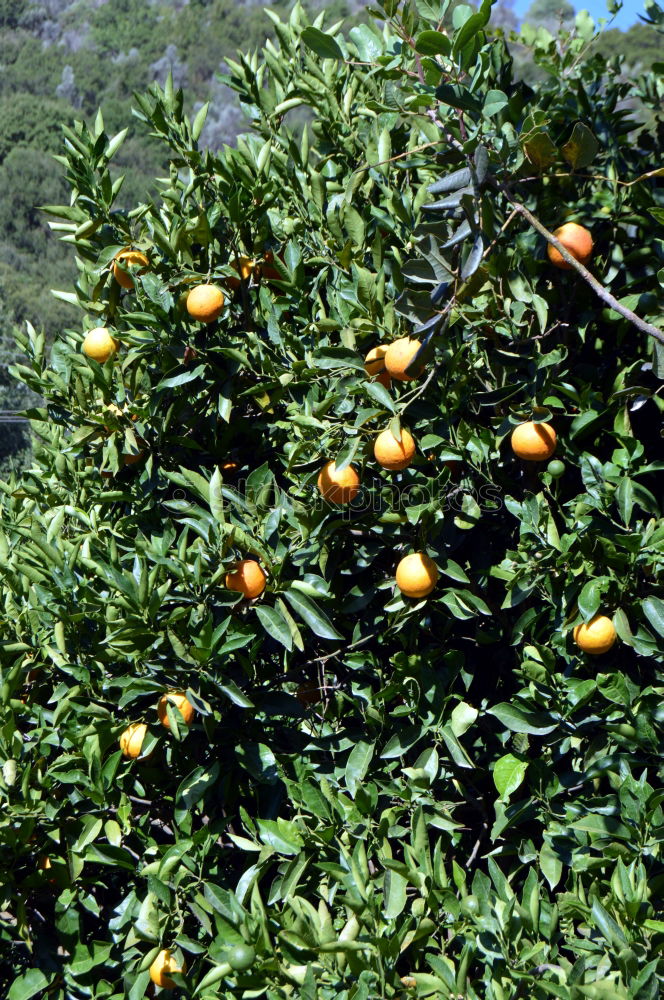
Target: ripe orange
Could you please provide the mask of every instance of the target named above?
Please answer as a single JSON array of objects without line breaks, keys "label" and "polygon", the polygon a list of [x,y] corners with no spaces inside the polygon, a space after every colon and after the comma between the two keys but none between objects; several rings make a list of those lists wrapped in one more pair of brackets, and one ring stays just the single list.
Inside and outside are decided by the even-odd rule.
[{"label": "ripe orange", "polygon": [[406,370],[421,347],[420,341],[406,337],[399,339],[388,345],[385,355],[385,366],[389,375],[399,381],[410,381],[417,377],[423,369],[422,365],[416,375],[406,373]]},{"label": "ripe orange", "polygon": [[[120,420],[129,416],[132,422],[136,422],[138,419],[138,415],[134,413],[129,413],[125,408],[124,410],[114,403],[110,403],[105,408],[106,412]],[[104,429],[107,434],[111,434],[113,429],[107,425],[104,425]]]},{"label": "ripe orange", "polygon": [[434,589],[439,577],[438,569],[432,559],[425,553],[411,553],[400,560],[396,572],[396,584],[405,596],[419,599],[425,597]]},{"label": "ripe orange", "polygon": [[[282,277],[278,270],[271,265],[274,260],[274,254],[272,251],[268,251],[263,254],[263,263],[257,263],[258,274],[267,280],[281,280]],[[283,257],[280,253],[279,258],[283,261]]]},{"label": "ripe orange", "polygon": [[401,441],[397,440],[390,427],[379,434],[374,445],[374,455],[377,461],[383,468],[393,471],[403,470],[410,465],[415,454],[415,442],[409,431],[403,428],[401,430]]},{"label": "ripe orange", "polygon": [[152,963],[149,971],[151,980],[156,985],[164,989],[174,989],[176,984],[169,976],[173,973],[185,975],[187,969],[186,963],[183,959],[181,967],[168,949],[162,949]]},{"label": "ripe orange", "polygon": [[[593,242],[591,234],[585,227],[573,222],[569,222],[556,229],[553,234],[576,260],[585,265],[590,261],[593,249]],[[549,259],[555,266],[561,269],[571,269],[571,265],[565,260],[557,249],[550,244],[547,244],[547,251]]]},{"label": "ripe orange", "polygon": [[147,725],[143,723],[132,723],[120,735],[119,742],[122,753],[127,758],[134,759],[140,756],[144,740],[147,733]]},{"label": "ripe orange", "polygon": [[364,365],[367,375],[384,386],[389,389],[391,385],[391,379],[389,374],[386,370],[384,360],[388,345],[381,344],[371,349],[366,356],[364,361]]},{"label": "ripe orange", "polygon": [[331,504],[340,505],[350,503],[357,495],[360,489],[360,478],[354,467],[350,465],[337,472],[334,461],[329,461],[320,471],[317,481],[318,489],[326,500]]},{"label": "ripe orange", "polygon": [[112,336],[107,328],[103,327],[99,327],[91,330],[86,334],[82,346],[82,351],[88,357],[96,361],[101,364],[103,364],[116,353],[120,346],[119,341]]},{"label": "ripe orange", "polygon": [[573,637],[575,642],[583,651],[592,655],[599,655],[608,651],[615,643],[617,636],[612,620],[607,616],[598,614],[593,617],[590,622],[577,625],[573,631]]},{"label": "ripe orange", "polygon": [[189,314],[192,318],[207,324],[214,322],[222,311],[224,304],[224,296],[221,290],[217,286],[209,284],[201,284],[192,288],[187,296],[186,307]]},{"label": "ripe orange", "polygon": [[533,461],[544,461],[549,459],[555,451],[557,442],[556,432],[550,424],[528,421],[517,426],[511,434],[511,445],[514,452],[521,459]]},{"label": "ripe orange", "polygon": [[130,289],[134,287],[134,281],[130,271],[123,269],[122,264],[126,267],[134,267],[141,268],[136,272],[139,274],[145,273],[149,266],[149,258],[142,252],[129,249],[118,254],[114,260],[112,269],[114,277],[124,289]]},{"label": "ripe orange", "polygon": [[190,726],[193,720],[195,712],[193,705],[188,700],[183,692],[169,691],[160,698],[157,708],[159,720],[169,730],[171,726],[167,711],[167,705],[169,702],[178,709],[184,720],[187,726]]},{"label": "ripe orange", "polygon": [[224,473],[228,474],[232,474],[236,472],[239,468],[239,463],[231,459],[229,459],[220,464],[220,470]]},{"label": "ripe orange", "polygon": [[[142,447],[136,452],[122,452],[122,463],[126,466],[135,464],[143,460],[145,456],[145,452]],[[141,438],[137,436],[137,443],[141,446],[146,445],[146,442]]]},{"label": "ripe orange", "polygon": [[[231,266],[236,270],[245,282],[249,280],[252,275],[256,272],[257,266],[257,262],[253,259],[246,256],[240,256],[231,262]],[[240,287],[240,278],[230,276],[224,279],[229,286],[234,290]]]},{"label": "ripe orange", "polygon": [[46,855],[41,855],[38,861],[38,868],[43,871],[48,870],[52,868],[52,864],[50,858]]},{"label": "ripe orange", "polygon": [[251,559],[245,559],[238,562],[226,575],[225,584],[228,589],[241,593],[246,598],[253,599],[258,597],[265,589],[267,577],[259,563]]}]

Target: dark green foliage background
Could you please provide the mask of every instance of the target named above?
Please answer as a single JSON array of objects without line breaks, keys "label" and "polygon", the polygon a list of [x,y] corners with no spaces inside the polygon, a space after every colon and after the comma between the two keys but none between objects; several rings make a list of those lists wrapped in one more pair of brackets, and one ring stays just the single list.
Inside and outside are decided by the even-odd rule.
[{"label": "dark green foliage background", "polygon": [[[550,267],[542,238],[511,210],[520,200],[550,229],[571,217],[590,227],[597,243],[591,269],[616,298],[655,323],[662,309],[659,71],[623,82],[592,47],[593,27],[581,17],[572,36],[528,35],[529,57],[545,82],[533,90],[517,77],[504,42],[484,33],[491,9],[456,8],[448,34],[438,30],[447,10],[426,0],[400,6],[390,0],[382,8],[388,29],[356,25],[345,35],[312,25],[299,7],[283,22],[273,17],[274,43],[230,62],[227,82],[250,113],[255,131],[217,154],[198,148],[202,125],[171,80],[135,97],[138,122],[167,163],[154,200],[122,208],[114,164],[124,148],[103,117],[66,129],[61,161],[73,197],[47,206],[77,261],[77,282],[56,301],[72,316],[50,347],[43,332],[26,325],[15,375],[44,402],[30,411],[37,438],[34,469],[0,484],[0,803],[0,983],[9,1000],[39,996],[138,1000],[149,988],[148,967],[161,947],[187,956],[177,996],[376,1000],[396,996],[656,1000],[663,977],[661,749],[664,530],[659,499],[663,359],[650,340],[601,302],[581,278]],[[376,345],[430,322],[425,376],[387,391],[367,381],[362,358]],[[559,480],[514,458],[508,440],[513,425],[532,416],[554,422],[565,472]],[[395,594],[394,571],[400,556],[426,548],[442,571],[435,593],[419,605]],[[328,457],[362,471],[362,498],[343,512],[319,501],[315,477]],[[373,438],[395,421],[413,430],[418,458],[402,476],[386,473],[373,461]],[[227,307],[217,323],[203,328],[187,319],[183,296],[191,282],[208,277],[228,289]],[[620,642],[599,659],[580,654],[570,632],[599,610],[613,616]],[[258,602],[242,602],[222,584],[235,559],[251,555],[268,569],[268,589]],[[151,268],[123,293],[108,272],[116,252],[130,243],[150,254]],[[107,323],[123,344],[118,357],[101,368],[80,353],[85,329]],[[198,714],[189,732],[174,713],[168,733],[157,723],[156,701],[170,687],[186,691]],[[269,252],[280,275],[231,289],[234,258]],[[126,762],[116,742],[126,724],[147,722],[146,761]],[[255,964],[240,973],[226,961],[242,941],[256,950]],[[295,695],[301,682],[319,684],[323,697],[307,708]],[[126,467],[121,456],[141,448],[144,461]]]}]

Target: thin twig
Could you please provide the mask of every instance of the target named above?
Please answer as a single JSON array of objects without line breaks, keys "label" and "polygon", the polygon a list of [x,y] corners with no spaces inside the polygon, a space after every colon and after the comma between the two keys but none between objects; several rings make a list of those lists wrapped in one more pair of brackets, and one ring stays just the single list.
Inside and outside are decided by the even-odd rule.
[{"label": "thin twig", "polygon": [[478,837],[471,853],[466,863],[466,867],[469,869],[473,864],[477,856],[479,849],[488,829],[488,824],[485,822],[482,823],[482,831]]},{"label": "thin twig", "polygon": [[482,261],[486,258],[496,245],[511,223],[518,213],[516,209],[513,210],[502,225],[498,233],[494,239],[485,250],[482,256]]},{"label": "thin twig", "polygon": [[570,253],[556,237],[544,227],[542,223],[521,203],[514,201],[509,192],[503,188],[503,192],[506,196],[516,212],[524,217],[528,223],[544,237],[548,243],[555,247],[567,263],[580,274],[600,298],[611,308],[633,324],[636,328],[664,344],[664,331],[642,319],[621,303],[574,257]]}]

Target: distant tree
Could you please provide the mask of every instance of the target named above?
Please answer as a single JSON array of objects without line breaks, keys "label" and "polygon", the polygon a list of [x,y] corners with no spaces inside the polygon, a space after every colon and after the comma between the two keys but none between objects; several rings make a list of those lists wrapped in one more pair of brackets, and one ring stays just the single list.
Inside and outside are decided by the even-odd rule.
[{"label": "distant tree", "polygon": [[518,29],[518,18],[514,9],[515,0],[499,0],[492,9],[491,26],[495,28],[501,28],[507,32]]},{"label": "distant tree", "polygon": [[640,67],[646,70],[651,69],[653,62],[664,60],[664,37],[651,26],[644,24],[636,24],[625,32],[615,29],[607,31],[600,36],[594,46],[592,51],[598,51],[608,58],[622,56],[626,65],[630,67]]},{"label": "distant tree", "polygon": [[0,95],[0,164],[16,146],[33,146],[43,151],[54,152],[61,147],[61,125],[72,118],[71,107],[68,102],[55,100],[43,97],[36,101],[32,95],[23,93]]},{"label": "distant tree", "polygon": [[559,25],[571,22],[575,15],[575,8],[566,0],[533,0],[524,17],[526,23],[543,26],[555,30]]}]

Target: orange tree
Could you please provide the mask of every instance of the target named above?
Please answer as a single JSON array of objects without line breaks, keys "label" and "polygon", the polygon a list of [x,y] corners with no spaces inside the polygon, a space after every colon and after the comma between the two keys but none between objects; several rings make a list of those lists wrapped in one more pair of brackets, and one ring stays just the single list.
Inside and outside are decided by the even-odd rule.
[{"label": "orange tree", "polygon": [[252,129],[217,157],[196,147],[206,109],[190,123],[171,84],[137,97],[136,116],[167,150],[171,165],[151,201],[123,214],[112,207],[122,182],[109,165],[124,136],[108,139],[101,119],[66,130],[63,156],[72,203],[47,209],[77,256],[78,283],[58,296],[80,310],[49,351],[32,327],[18,337],[28,361],[15,372],[45,403],[30,413],[38,440],[34,467],[2,487],[0,975],[4,997],[136,999],[163,989],[181,997],[384,998],[399,996],[655,1000],[662,978],[661,660],[664,604],[656,592],[664,540],[656,491],[663,363],[659,327],[662,243],[652,232],[664,219],[656,132],[642,130],[629,107],[642,106],[659,123],[659,78],[620,83],[600,56],[583,57],[594,30],[585,14],[561,39],[527,29],[522,38],[547,80],[537,92],[515,79],[504,40],[486,34],[490,6],[455,8],[452,28],[442,30],[445,2],[383,0],[380,28],[311,25],[300,7],[273,28],[277,42],[231,63],[227,81],[238,93]]}]

